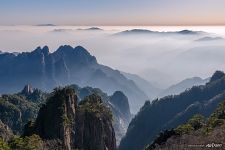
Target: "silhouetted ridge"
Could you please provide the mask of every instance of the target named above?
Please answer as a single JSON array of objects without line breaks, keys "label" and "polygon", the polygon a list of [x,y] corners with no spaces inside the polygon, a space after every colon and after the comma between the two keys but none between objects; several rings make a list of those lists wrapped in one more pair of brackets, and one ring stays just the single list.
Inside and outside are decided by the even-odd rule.
[{"label": "silhouetted ridge", "polygon": [[48,46],[44,46],[43,48],[39,47],[38,47],[33,51],[31,52],[34,53],[35,53],[47,55],[49,54],[49,50]]},{"label": "silhouetted ridge", "polygon": [[214,81],[222,78],[225,77],[225,73],[221,71],[216,71],[213,75],[210,80],[210,82],[213,82]]},{"label": "silhouetted ridge", "polygon": [[68,45],[62,45],[57,50],[50,54],[47,46],[43,47],[44,48],[38,47],[32,52],[23,52],[16,55],[12,53],[0,54],[0,76],[1,74],[0,83],[0,93],[8,93],[15,92],[19,91],[22,87],[28,83],[37,88],[46,91],[50,91],[54,88],[58,86],[64,86],[69,85],[75,83],[82,87],[89,86],[98,88],[102,89],[107,93],[111,95],[114,92],[118,90],[126,94],[129,99],[131,111],[136,112],[141,106],[144,102],[148,98],[143,91],[139,89],[133,81],[129,80],[125,77],[118,71],[106,66],[99,64],[94,56],[89,53],[86,49],[81,46],[78,46],[74,48]]},{"label": "silhouetted ridge", "polygon": [[185,91],[178,95],[169,96],[146,103],[141,109],[140,111],[130,123],[125,137],[121,141],[119,148],[119,150],[140,150],[144,148],[148,144],[152,142],[155,137],[160,131],[173,128],[180,124],[184,123],[194,115],[197,114],[201,114],[205,116],[209,116],[221,101],[225,100],[225,79],[222,72],[217,72],[212,76],[213,80],[205,85],[195,86],[190,89]]},{"label": "silhouetted ridge", "polygon": [[[224,124],[225,118],[225,103],[223,100],[223,102],[219,104],[212,114],[210,114],[208,118],[205,118],[204,116],[197,114],[191,117],[186,123],[182,124],[181,124],[174,129],[167,131],[167,130],[159,134],[158,138],[155,139],[153,143],[147,146],[145,150],[166,150],[171,149],[176,150],[187,149],[188,146],[189,145],[203,145],[203,147],[194,148],[193,149],[203,150],[206,149],[213,149],[211,148],[219,149],[223,149],[223,144],[225,140]],[[192,148],[188,148],[188,149],[192,149]]]}]

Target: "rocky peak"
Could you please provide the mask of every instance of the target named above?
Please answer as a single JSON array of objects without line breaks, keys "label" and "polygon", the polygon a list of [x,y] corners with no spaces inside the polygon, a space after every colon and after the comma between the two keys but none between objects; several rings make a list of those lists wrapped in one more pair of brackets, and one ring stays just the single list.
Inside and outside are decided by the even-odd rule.
[{"label": "rocky peak", "polygon": [[31,53],[44,54],[45,56],[49,54],[49,50],[48,46],[44,46],[42,49],[40,46],[38,47]]},{"label": "rocky peak", "polygon": [[29,84],[25,85],[25,86],[22,91],[21,93],[25,95],[29,95],[33,93],[33,90],[31,85]]},{"label": "rocky peak", "polygon": [[76,119],[76,131],[77,135],[76,136],[75,147],[79,149],[90,150],[116,150],[116,142],[114,130],[112,124],[112,114],[109,108],[104,105],[103,102],[100,97],[94,94],[87,97],[82,101],[80,102],[78,111]]},{"label": "rocky peak", "polygon": [[38,116],[34,124],[30,123],[26,126],[25,131],[25,135],[29,135],[36,134],[40,136],[43,140],[54,140],[59,139],[62,143],[62,147],[67,150],[71,150],[73,147],[74,140],[75,134],[75,116],[77,104],[77,97],[74,92],[73,89],[69,88],[62,88],[64,89],[57,88],[52,94],[52,96],[47,100],[46,104],[42,106],[38,114]]},{"label": "rocky peak", "polygon": [[131,115],[130,110],[128,98],[124,95],[124,93],[120,91],[116,91],[110,98],[110,102],[118,108],[119,108],[119,109],[122,114],[125,114],[125,118],[129,118],[128,120],[130,119]]},{"label": "rocky peak", "polygon": [[89,64],[96,64],[97,62],[96,58],[89,53],[86,49],[80,46],[78,46],[74,48],[68,45],[63,45],[65,46],[61,46],[56,50],[57,51],[52,54],[55,56],[56,56],[56,60],[62,58],[60,57],[64,57],[66,59],[67,65],[72,64],[84,64],[82,65]]},{"label": "rocky peak", "polygon": [[216,71],[212,76],[210,80],[210,82],[212,82],[219,79],[223,77],[225,77],[225,73],[221,71]]}]

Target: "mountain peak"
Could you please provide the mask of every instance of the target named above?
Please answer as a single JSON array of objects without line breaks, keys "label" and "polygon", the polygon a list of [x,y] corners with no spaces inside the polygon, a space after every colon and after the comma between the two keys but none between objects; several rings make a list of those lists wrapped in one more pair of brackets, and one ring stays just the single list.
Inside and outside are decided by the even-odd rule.
[{"label": "mountain peak", "polygon": [[69,45],[63,45],[61,46],[56,50],[59,51],[72,51],[73,49],[74,48]]},{"label": "mountain peak", "polygon": [[32,89],[31,85],[28,84],[26,85],[25,86],[21,93],[25,94],[26,95],[32,94],[33,93],[33,89]]},{"label": "mountain peak", "polygon": [[39,45],[32,53],[41,53],[39,54],[43,53],[44,55],[48,55],[49,54],[49,50],[48,46],[44,46],[42,49]]},{"label": "mountain peak", "polygon": [[79,53],[83,53],[87,55],[91,55],[90,54],[84,47],[80,46],[76,46],[74,49],[75,51]]},{"label": "mountain peak", "polygon": [[223,77],[225,77],[225,73],[221,71],[216,71],[212,76],[210,80],[210,82],[212,82],[219,79]]}]

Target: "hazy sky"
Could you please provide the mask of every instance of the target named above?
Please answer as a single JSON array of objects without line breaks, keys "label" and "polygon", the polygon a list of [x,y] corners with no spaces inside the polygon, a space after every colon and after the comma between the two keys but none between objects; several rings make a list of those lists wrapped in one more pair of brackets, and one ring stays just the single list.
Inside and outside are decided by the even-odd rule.
[{"label": "hazy sky", "polygon": [[225,0],[0,0],[0,25],[8,25],[27,24],[31,25],[40,24],[45,24],[49,23],[61,25],[132,25],[225,25]]}]

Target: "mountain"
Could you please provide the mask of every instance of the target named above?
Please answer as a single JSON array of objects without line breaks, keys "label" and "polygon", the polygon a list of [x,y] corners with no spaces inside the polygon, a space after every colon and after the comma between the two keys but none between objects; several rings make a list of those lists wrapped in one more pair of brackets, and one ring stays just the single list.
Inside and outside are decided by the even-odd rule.
[{"label": "mountain", "polygon": [[30,120],[34,119],[37,115],[39,109],[39,105],[44,102],[47,95],[48,94],[44,93],[37,89],[32,90],[32,93],[24,93],[26,88],[29,86],[26,86],[23,91],[15,94],[3,94],[0,98],[0,121],[7,126],[12,130],[14,134],[20,134],[23,132],[23,128],[26,123]]},{"label": "mountain", "polygon": [[92,27],[83,29],[81,28],[77,29],[77,30],[81,30],[92,31],[100,31],[104,30],[98,27]]},{"label": "mountain", "polygon": [[30,122],[26,125],[25,129],[24,136],[31,136],[35,134],[40,136],[44,143],[44,147],[48,149],[54,148],[55,149],[62,149],[69,150],[73,149],[96,150],[94,149],[103,150],[116,150],[116,142],[114,130],[112,126],[112,114],[109,108],[105,107],[100,97],[94,94],[87,97],[78,104],[78,97],[76,96],[73,88],[64,88],[62,89],[56,89],[48,99],[46,104],[42,106],[40,110],[37,118],[35,122]]},{"label": "mountain", "polygon": [[6,53],[0,54],[0,93],[12,93],[20,90],[20,88],[29,83],[35,87],[44,91],[49,91],[55,87],[69,85],[75,83],[82,87],[87,86],[96,87],[102,89],[106,92],[111,95],[116,91],[121,91],[125,93],[128,97],[131,109],[134,114],[148,98],[143,91],[141,91],[133,81],[129,80],[123,75],[119,71],[111,69],[111,68],[97,63],[96,58],[90,54],[87,50],[80,46],[74,48],[70,46],[66,45],[64,46],[60,46],[55,52],[51,53],[49,52],[49,48],[46,46],[42,48],[40,46],[31,52],[23,52],[16,55],[12,53]]},{"label": "mountain", "polygon": [[180,93],[185,91],[194,86],[201,85],[207,84],[206,83],[210,80],[208,79],[202,79],[199,77],[195,77],[191,78],[188,78],[174,85],[173,85],[166,89],[161,92],[161,93],[157,96],[162,97],[170,95],[175,95],[180,94]]},{"label": "mountain", "polygon": [[38,26],[57,26],[54,24],[37,24],[39,25],[35,25]]},{"label": "mountain", "polygon": [[[174,129],[168,130],[161,132],[159,136],[154,140],[154,142],[146,147],[145,150],[161,150],[172,149],[177,150],[184,149],[189,146],[192,145],[199,149],[200,150],[208,148],[213,148],[220,149],[223,145],[225,141],[225,133],[224,128],[225,116],[224,111],[225,113],[225,103],[224,100],[208,118],[206,118],[201,115],[195,115],[184,124],[179,125],[179,126]],[[188,148],[191,149],[191,147]]]},{"label": "mountain", "polygon": [[[3,94],[0,98],[0,109],[1,107],[0,119],[9,129],[13,131],[14,134],[21,135],[23,131],[24,126],[28,121],[33,120],[37,117],[40,106],[45,103],[47,98],[52,94],[48,93],[45,93],[38,89],[32,88],[31,85],[26,85],[22,91],[18,93],[14,94]],[[71,85],[70,88],[74,89],[77,95],[77,100],[81,102],[84,98],[93,94],[100,96],[105,106],[107,106],[112,112],[113,116],[113,120],[112,122],[115,133],[116,141],[117,145],[119,145],[121,139],[125,134],[132,116],[130,110],[128,99],[121,91],[116,91],[113,95],[109,96],[98,88],[86,87],[82,88],[76,85]]]},{"label": "mountain", "polygon": [[201,42],[207,41],[211,41],[224,40],[222,37],[211,37],[208,36],[195,40]]},{"label": "mountain", "polygon": [[80,88],[79,86],[75,85],[73,85],[69,86],[76,90],[74,91],[76,92],[78,97],[78,101],[82,101],[84,98],[93,94],[99,95],[103,101],[104,104],[108,107],[109,107],[112,112],[113,116],[113,122],[112,120],[114,131],[115,129],[116,142],[118,146],[122,138],[125,134],[132,117],[130,110],[129,102],[127,97],[125,96],[123,92],[119,91],[114,92],[113,95],[109,96],[105,93],[101,91],[101,90],[97,88],[87,87]]},{"label": "mountain", "polygon": [[175,34],[180,35],[200,35],[205,33],[206,32],[198,31],[187,30],[175,31],[162,32],[158,31],[153,31],[145,29],[130,29],[132,30],[127,30],[113,34],[116,35],[177,35]]},{"label": "mountain", "polygon": [[144,148],[148,144],[152,142],[155,137],[160,131],[173,128],[180,124],[184,123],[194,115],[197,114],[201,114],[207,117],[213,112],[219,103],[225,99],[225,74],[220,71],[216,71],[211,78],[209,82],[205,85],[195,86],[190,89],[185,91],[178,95],[171,96],[167,96],[160,99],[157,99],[151,102],[147,101],[144,106],[140,109],[139,113],[133,118],[129,126],[125,137],[121,141],[119,148],[119,150],[139,150]]},{"label": "mountain", "polygon": [[125,73],[126,72],[121,72],[125,77],[135,82],[135,83],[141,90],[145,92],[145,93],[149,98],[150,99],[155,98],[160,92],[161,91],[163,90],[159,88],[153,85],[153,84],[146,80],[135,74]]}]

